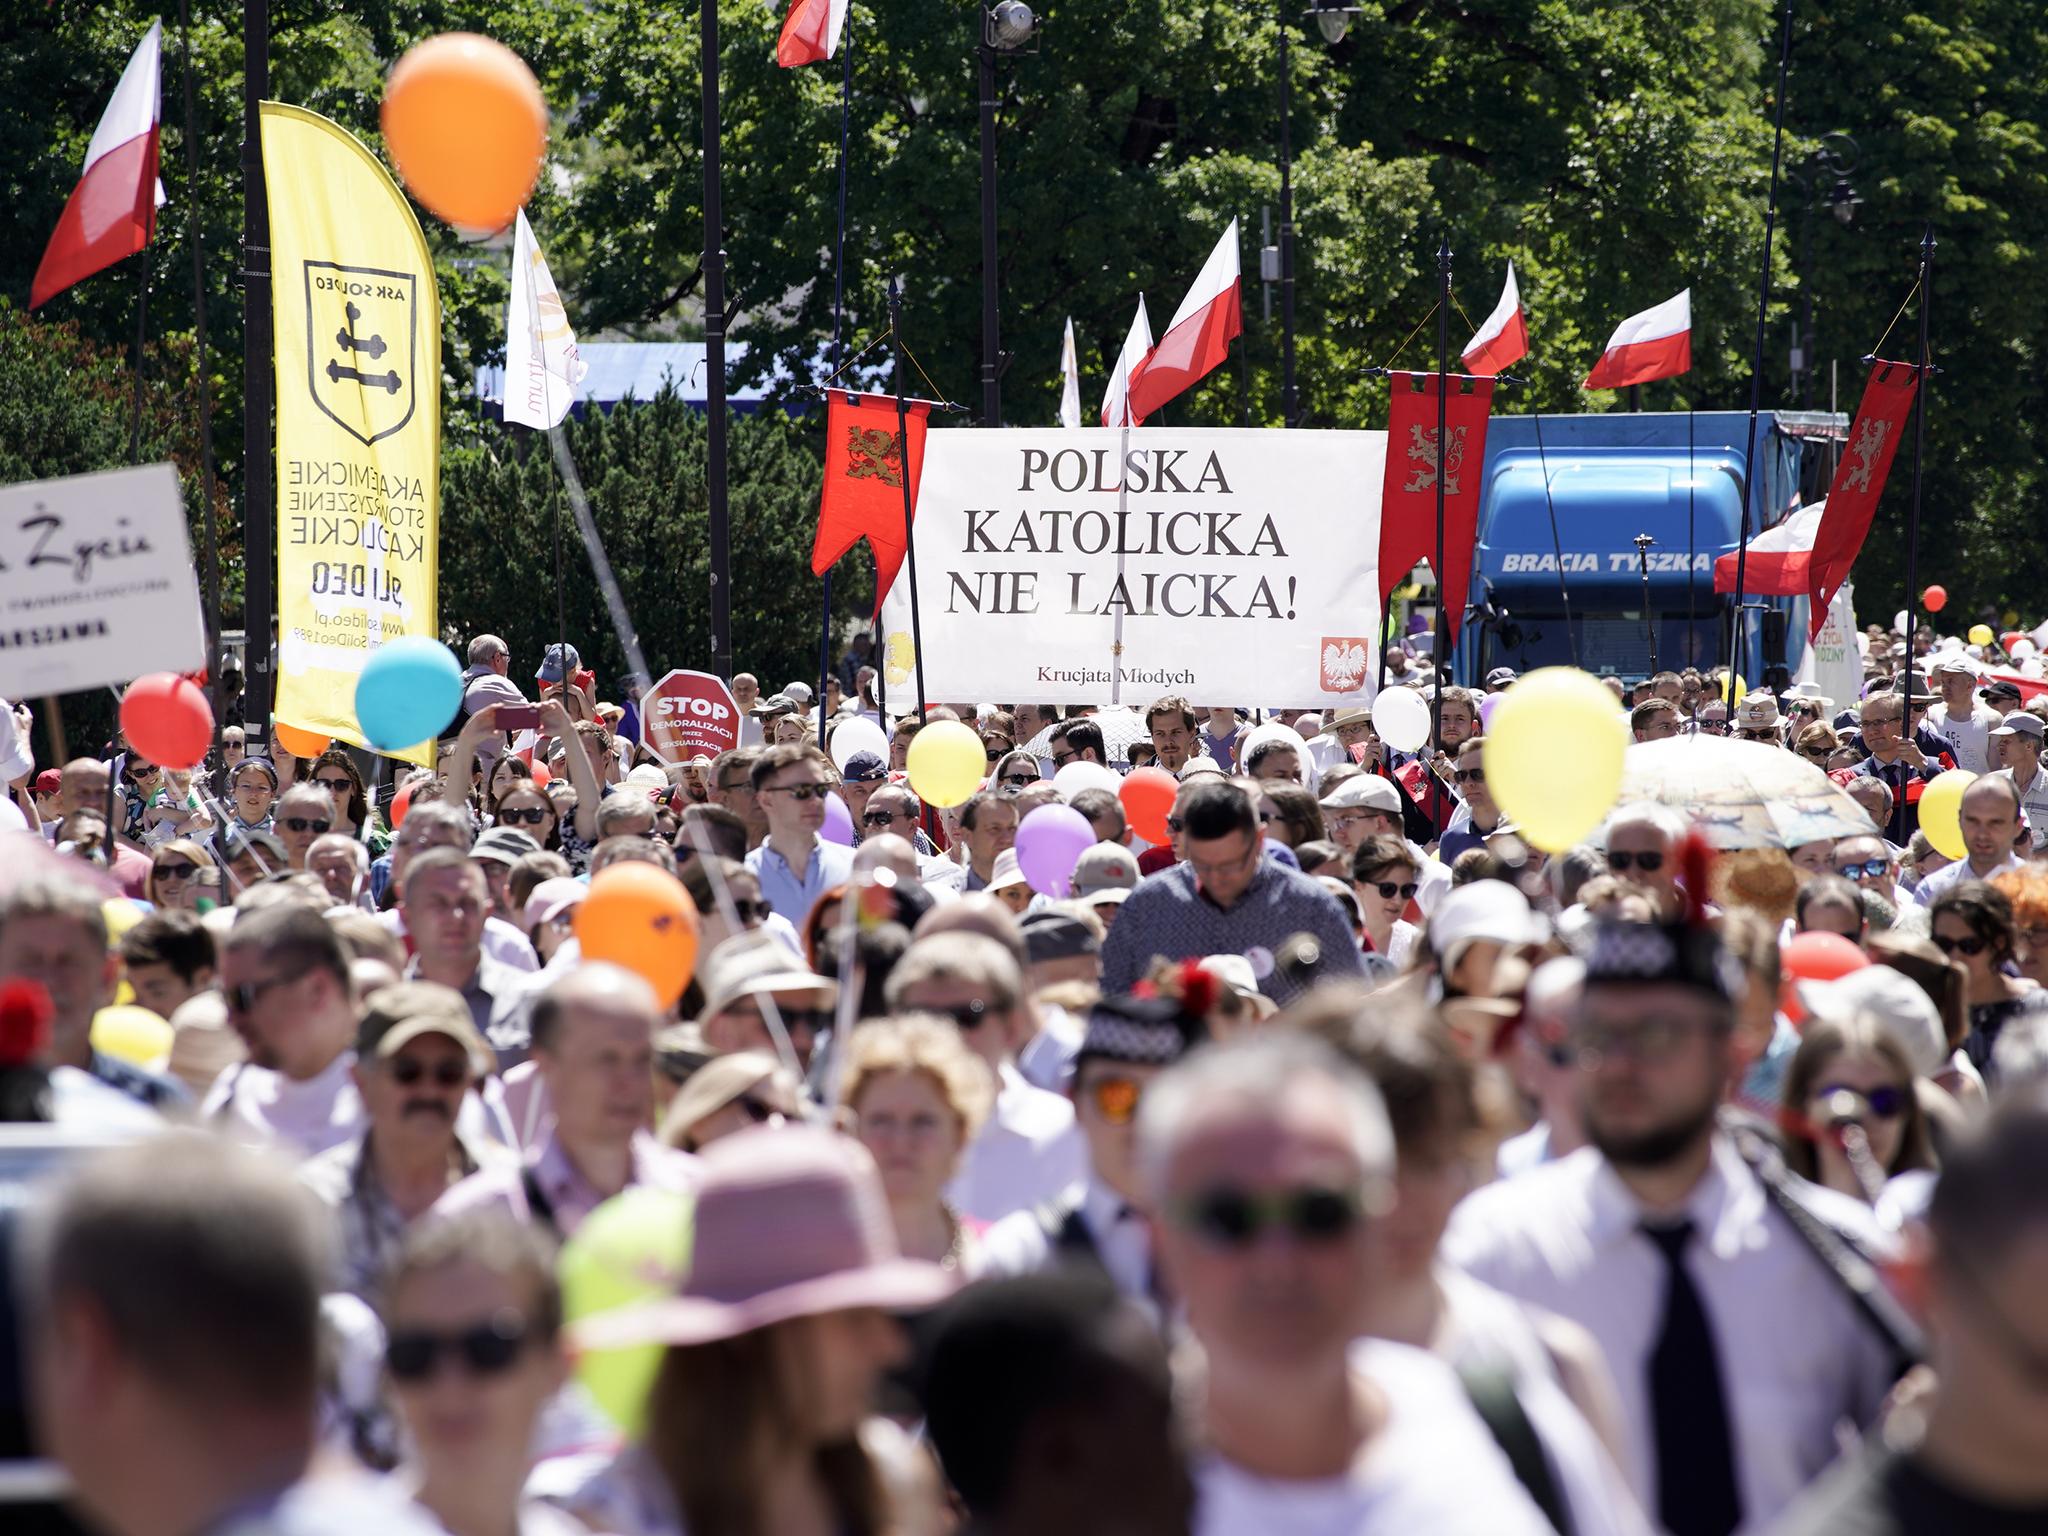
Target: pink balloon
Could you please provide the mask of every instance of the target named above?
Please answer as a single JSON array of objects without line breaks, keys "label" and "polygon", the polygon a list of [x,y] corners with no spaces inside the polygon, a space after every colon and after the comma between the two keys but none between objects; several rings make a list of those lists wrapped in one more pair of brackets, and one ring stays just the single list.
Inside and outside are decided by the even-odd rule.
[{"label": "pink balloon", "polygon": [[837,792],[829,792],[825,798],[825,817],[819,835],[822,840],[845,846],[853,846],[856,841],[854,826],[850,810]]},{"label": "pink balloon", "polygon": [[1026,816],[1016,835],[1015,849],[1021,871],[1034,891],[1055,899],[1064,899],[1070,894],[1072,873],[1081,855],[1098,840],[1089,822],[1081,813],[1062,803],[1038,807]]},{"label": "pink balloon", "polygon": [[1499,693],[1489,693],[1483,697],[1480,703],[1479,712],[1482,730],[1490,727],[1491,718],[1503,695]]}]

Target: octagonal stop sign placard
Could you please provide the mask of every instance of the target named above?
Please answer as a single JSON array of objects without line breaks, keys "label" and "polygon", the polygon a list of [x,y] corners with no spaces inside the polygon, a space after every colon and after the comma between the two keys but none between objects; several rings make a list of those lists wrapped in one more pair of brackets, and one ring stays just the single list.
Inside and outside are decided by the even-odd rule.
[{"label": "octagonal stop sign placard", "polygon": [[644,697],[640,706],[644,743],[665,761],[679,764],[701,754],[713,758],[736,747],[741,721],[739,710],[726,682],[712,673],[677,669],[665,674]]}]

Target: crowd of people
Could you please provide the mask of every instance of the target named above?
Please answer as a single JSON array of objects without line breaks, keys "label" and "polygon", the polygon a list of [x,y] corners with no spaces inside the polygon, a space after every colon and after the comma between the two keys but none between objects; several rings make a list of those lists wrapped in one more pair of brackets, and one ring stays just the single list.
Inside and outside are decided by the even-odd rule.
[{"label": "crowd of people", "polygon": [[[0,1168],[25,1363],[0,1394],[0,1467],[41,1454],[62,1471],[62,1521],[122,1536],[361,1530],[476,1536],[866,1536],[896,1533],[1848,1536],[2048,1530],[2048,862],[2047,712],[1964,645],[1876,634],[1859,700],[1687,672],[1611,681],[1636,742],[1736,735],[1845,808],[1847,836],[1789,846],[1715,847],[1681,802],[1627,799],[1577,848],[1527,844],[1488,790],[1487,700],[1518,680],[1443,685],[1405,658],[1375,703],[1317,713],[1153,700],[1134,710],[962,702],[885,715],[864,636],[820,690],[733,679],[745,722],[731,751],[672,763],[641,744],[631,682],[609,701],[572,646],[550,645],[529,681],[500,637],[472,641],[463,710],[427,769],[231,731],[192,773],[145,762],[131,743],[36,771],[31,712],[12,710],[13,853],[0,880],[0,1120],[49,1124],[48,1155]],[[647,869],[695,915],[622,954],[591,926],[610,870]],[[931,804],[909,766],[917,733],[945,721],[979,736],[987,777],[960,804]],[[1919,825],[1922,789],[1949,767],[1972,772],[1946,857]],[[1094,837],[1048,873],[1026,822],[1064,803]],[[1399,688],[1430,710],[1429,740],[1400,752],[1374,727]],[[1139,766],[1171,775],[1172,807],[1156,825],[1116,787]],[[678,996],[661,981],[674,954],[695,955]]]}]

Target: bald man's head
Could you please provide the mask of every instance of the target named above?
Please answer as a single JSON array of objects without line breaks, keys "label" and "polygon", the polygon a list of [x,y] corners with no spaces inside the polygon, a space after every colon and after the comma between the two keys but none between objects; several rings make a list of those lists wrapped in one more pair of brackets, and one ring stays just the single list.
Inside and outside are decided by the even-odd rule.
[{"label": "bald man's head", "polygon": [[98,807],[104,804],[109,788],[109,772],[106,764],[91,758],[77,758],[66,764],[60,772],[59,813],[66,814],[74,810]]},{"label": "bald man's head", "polygon": [[864,840],[855,851],[852,867],[854,879],[881,867],[888,869],[901,881],[915,882],[918,878],[915,849],[905,838],[893,833],[883,833]]}]

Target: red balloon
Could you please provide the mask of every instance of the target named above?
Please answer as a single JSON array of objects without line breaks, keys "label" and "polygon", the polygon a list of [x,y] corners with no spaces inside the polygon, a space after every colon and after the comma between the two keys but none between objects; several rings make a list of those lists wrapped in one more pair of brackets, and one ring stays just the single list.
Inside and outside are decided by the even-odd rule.
[{"label": "red balloon", "polygon": [[1852,941],[1838,934],[1817,931],[1798,934],[1784,946],[1781,955],[1782,986],[1780,1007],[1795,1024],[1804,1023],[1805,1013],[1797,995],[1797,983],[1804,981],[1830,981],[1868,966],[1871,962],[1862,949]]},{"label": "red balloon", "polygon": [[1156,767],[1144,767],[1134,771],[1123,780],[1119,790],[1119,798],[1132,830],[1148,843],[1163,846],[1171,843],[1166,821],[1178,793],[1178,782],[1171,773]]},{"label": "red balloon", "polygon": [[413,796],[411,786],[397,791],[390,805],[390,822],[394,830],[400,826],[408,813]]},{"label": "red balloon", "polygon": [[1938,613],[1945,607],[1948,597],[1945,587],[1938,584],[1927,586],[1922,595],[1922,606],[1930,613]]},{"label": "red balloon", "polygon": [[212,709],[204,691],[186,678],[172,673],[157,673],[135,679],[122,697],[119,714],[122,731],[137,753],[162,766],[180,770],[193,768],[203,762],[212,742],[214,722]]},{"label": "red balloon", "polygon": [[2015,631],[2007,631],[2000,636],[1999,642],[2002,649],[2010,653],[2015,642],[2022,639],[2029,638],[2025,632]]}]

